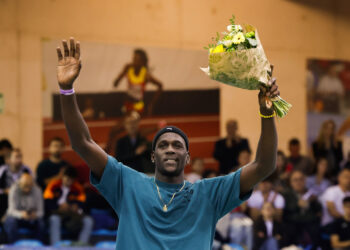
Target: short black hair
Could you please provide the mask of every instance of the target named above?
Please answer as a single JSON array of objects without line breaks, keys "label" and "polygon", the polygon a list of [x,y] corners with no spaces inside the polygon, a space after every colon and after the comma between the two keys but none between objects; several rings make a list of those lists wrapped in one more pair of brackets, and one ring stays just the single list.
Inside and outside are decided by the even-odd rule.
[{"label": "short black hair", "polygon": [[300,145],[300,143],[299,139],[295,138],[292,138],[291,140],[290,138],[289,145]]},{"label": "short black hair", "polygon": [[63,175],[69,177],[73,179],[77,178],[78,175],[76,170],[75,168],[71,166],[67,166],[64,170]]},{"label": "short black hair", "polygon": [[49,146],[52,142],[57,141],[61,143],[62,145],[66,145],[65,144],[64,140],[60,137],[54,137],[50,139],[49,144]]},{"label": "short black hair", "polygon": [[346,196],[343,200],[342,202],[344,206],[345,204],[346,203],[350,203],[350,196]]},{"label": "short black hair", "polygon": [[146,51],[142,49],[139,48],[134,50],[134,54],[138,54],[141,58],[141,59],[143,62],[143,67],[144,65],[147,69],[148,67],[148,57]]},{"label": "short black hair", "polygon": [[9,140],[4,138],[5,139],[0,140],[0,150],[4,148],[7,148],[11,150],[13,149],[13,147],[10,141]]}]

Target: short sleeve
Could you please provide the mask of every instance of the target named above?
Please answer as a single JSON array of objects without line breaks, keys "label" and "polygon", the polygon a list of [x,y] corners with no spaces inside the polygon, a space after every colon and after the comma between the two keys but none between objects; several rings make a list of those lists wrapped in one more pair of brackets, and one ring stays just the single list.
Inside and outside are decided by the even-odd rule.
[{"label": "short sleeve", "polygon": [[333,189],[327,189],[324,193],[322,197],[322,198],[324,201],[325,202],[333,202],[334,200],[334,198]]},{"label": "short sleeve", "polygon": [[132,170],[128,167],[119,162],[112,156],[108,155],[108,160],[101,178],[99,180],[95,177],[93,173],[90,173],[90,181],[93,186],[97,188],[97,189],[109,203],[118,214],[119,214],[121,207],[123,196],[124,182],[128,181],[128,180],[133,177],[129,175],[137,174],[137,172]]},{"label": "short sleeve", "polygon": [[217,219],[219,219],[249,198],[252,192],[247,193],[242,197],[240,197],[240,182],[241,168],[235,172],[227,175],[208,179],[205,179],[201,182],[203,190],[207,196],[212,205],[213,204]]},{"label": "short sleeve", "polygon": [[285,201],[282,195],[278,194],[277,195],[275,200],[274,203],[275,208],[279,209],[283,209],[285,206]]},{"label": "short sleeve", "polygon": [[248,207],[255,208],[260,208],[263,202],[263,199],[260,194],[259,196],[259,191],[254,191],[253,193],[247,202]]}]

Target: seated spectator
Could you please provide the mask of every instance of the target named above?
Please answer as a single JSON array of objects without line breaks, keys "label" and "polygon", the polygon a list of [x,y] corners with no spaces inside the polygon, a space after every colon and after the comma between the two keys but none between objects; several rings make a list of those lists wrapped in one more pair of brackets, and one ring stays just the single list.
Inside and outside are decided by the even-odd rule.
[{"label": "seated spectator", "polygon": [[216,142],[214,151],[213,155],[216,160],[219,161],[219,171],[220,175],[225,175],[231,172],[233,167],[238,165],[238,158],[239,152],[245,149],[250,151],[249,143],[247,139],[239,136],[237,132],[238,128],[238,124],[236,120],[229,120],[226,124],[227,137]]},{"label": "seated spectator", "polygon": [[202,179],[202,175],[204,170],[204,162],[202,158],[195,158],[192,160],[191,171],[192,169],[191,173],[185,175],[186,180],[192,183],[194,183],[199,180]]},{"label": "seated spectator", "polygon": [[307,177],[306,181],[306,185],[307,189],[311,191],[314,195],[318,196],[322,194],[331,184],[329,180],[326,177],[327,170],[328,166],[328,160],[325,158],[319,158],[316,163],[316,168],[314,172],[316,172],[311,176]]},{"label": "seated spectator", "polygon": [[275,208],[271,202],[265,202],[262,207],[261,211],[261,215],[258,219],[254,224],[254,250],[276,250],[280,249],[280,242],[282,239],[283,233],[283,229],[282,224],[275,220],[274,219]]},{"label": "seated spectator", "polygon": [[12,184],[16,182],[20,178],[23,173],[27,173],[31,174],[30,168],[22,164],[22,152],[18,149],[13,149],[10,153],[5,160],[8,163],[0,168],[0,201],[1,199],[0,208],[0,219],[4,215],[7,209],[8,205],[8,193]]},{"label": "seated spectator", "polygon": [[13,149],[12,145],[9,140],[5,139],[1,139],[3,140],[0,140],[0,166],[6,164],[5,160],[7,157],[7,160],[9,155]]},{"label": "seated spectator", "polygon": [[336,219],[341,218],[344,214],[343,206],[342,201],[346,196],[350,196],[350,168],[343,168],[339,174],[338,179],[338,185],[335,185],[328,188],[327,189],[320,198],[320,200],[323,206],[323,210],[322,225],[325,225],[332,222]]},{"label": "seated spectator", "polygon": [[289,162],[288,164],[287,159],[283,151],[278,150],[277,154],[276,165],[276,170],[272,173],[270,178],[273,182],[274,187],[277,192],[284,192],[289,186],[289,181],[290,175],[292,171],[293,166]]},{"label": "seated spectator", "polygon": [[287,160],[290,164],[291,163],[293,171],[294,170],[298,170],[302,171],[305,175],[310,175],[312,171],[313,166],[313,162],[312,161],[309,157],[305,156],[300,153],[301,149],[300,141],[296,138],[292,138],[289,142],[289,150],[290,154]]},{"label": "seated spectator", "polygon": [[246,165],[251,162],[251,151],[247,149],[244,149],[240,151],[238,155],[238,165],[232,168],[231,172],[237,171],[238,170],[242,167]]},{"label": "seated spectator", "polygon": [[42,192],[39,187],[35,184],[31,175],[25,173],[20,177],[19,181],[12,185],[10,189],[8,202],[9,206],[7,211],[6,218],[4,225],[5,231],[6,231],[9,243],[12,243],[18,240],[18,229],[23,227],[28,228],[35,231],[35,235],[36,239],[43,241],[45,227],[43,219],[44,211]]},{"label": "seated spectator", "polygon": [[118,160],[122,162],[129,167],[141,172],[152,173],[154,172],[153,165],[150,158],[151,152],[150,144],[145,137],[141,136],[139,132],[139,126],[140,118],[139,114],[135,113],[131,113],[124,121],[125,130],[127,131],[127,135],[121,138],[117,142],[115,155]]},{"label": "seated spectator", "polygon": [[212,169],[208,169],[204,171],[202,176],[203,180],[205,178],[211,178],[219,176],[219,173],[216,171]]},{"label": "seated spectator", "polygon": [[64,143],[63,139],[59,137],[54,137],[56,138],[51,139],[49,143],[49,157],[41,161],[38,165],[36,170],[37,182],[44,192],[47,185],[50,181],[54,179],[58,179],[62,178],[64,167],[70,166],[67,162],[62,159],[62,154],[64,150]]},{"label": "seated spectator", "polygon": [[83,244],[87,244],[93,227],[93,220],[88,216],[84,215],[83,211],[83,207],[86,197],[82,186],[75,180],[77,177],[77,171],[72,167],[68,167],[64,170],[62,179],[52,180],[48,185],[44,193],[45,204],[47,212],[50,216],[49,220],[50,228],[50,243],[52,245],[61,240],[61,231],[62,227],[67,230],[70,234],[74,235],[79,234],[78,241]]},{"label": "seated spectator", "polygon": [[265,202],[269,202],[273,204],[275,212],[274,215],[276,220],[281,221],[283,213],[283,210],[285,206],[285,201],[282,195],[273,190],[273,185],[271,177],[269,177],[262,181],[259,185],[259,186],[258,190],[254,191],[252,195],[247,202],[251,217],[255,222],[261,215],[262,207]]},{"label": "seated spectator", "polygon": [[317,138],[315,142],[313,142],[312,147],[314,158],[317,159],[321,157],[324,157],[328,159],[328,172],[327,174],[331,177],[332,181],[335,181],[340,169],[340,164],[343,159],[343,155],[342,142],[337,138],[336,133],[336,126],[333,120],[326,120],[322,125]]},{"label": "seated spectator", "polygon": [[331,244],[333,249],[338,250],[343,250],[350,249],[350,196],[343,198],[343,205],[344,215],[333,223],[331,229]]},{"label": "seated spectator", "polygon": [[306,178],[302,171],[297,170],[292,172],[290,179],[291,190],[289,190],[283,193],[285,200],[285,208],[283,212],[283,220],[286,224],[286,241],[287,245],[295,244],[304,246],[312,244],[315,246],[319,245],[316,239],[319,239],[320,220],[322,213],[322,208],[320,204],[317,200],[317,197],[308,192],[306,188]]}]

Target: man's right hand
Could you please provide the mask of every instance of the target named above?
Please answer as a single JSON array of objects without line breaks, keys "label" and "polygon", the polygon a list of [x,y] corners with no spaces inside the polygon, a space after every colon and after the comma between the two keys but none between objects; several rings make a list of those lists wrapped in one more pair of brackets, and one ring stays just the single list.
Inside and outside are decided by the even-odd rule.
[{"label": "man's right hand", "polygon": [[60,47],[57,48],[58,61],[57,70],[57,77],[59,85],[61,89],[71,89],[73,85],[74,80],[78,77],[81,67],[80,56],[80,43],[74,41],[74,38],[70,38],[70,48],[69,48],[66,40],[62,40],[63,47],[64,55],[63,55]]}]

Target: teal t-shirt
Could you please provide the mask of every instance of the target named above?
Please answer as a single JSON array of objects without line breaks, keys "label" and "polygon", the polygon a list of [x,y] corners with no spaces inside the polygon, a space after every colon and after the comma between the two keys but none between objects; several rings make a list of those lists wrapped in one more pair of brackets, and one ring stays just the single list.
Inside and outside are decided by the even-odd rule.
[{"label": "teal t-shirt", "polygon": [[[211,250],[216,224],[218,220],[248,198],[250,194],[240,199],[240,170],[225,176],[201,180],[193,184],[186,182],[183,190],[176,194],[166,213],[162,210],[163,204],[160,199],[154,182],[154,178],[138,172],[124,165],[108,155],[108,161],[102,176],[99,181],[91,174],[91,183],[97,188],[110,204],[119,216],[119,224],[116,249],[121,250],[191,250],[195,249],[206,250]],[[166,204],[170,201],[172,194],[180,189],[183,184],[170,184],[156,181],[163,199]]]}]

